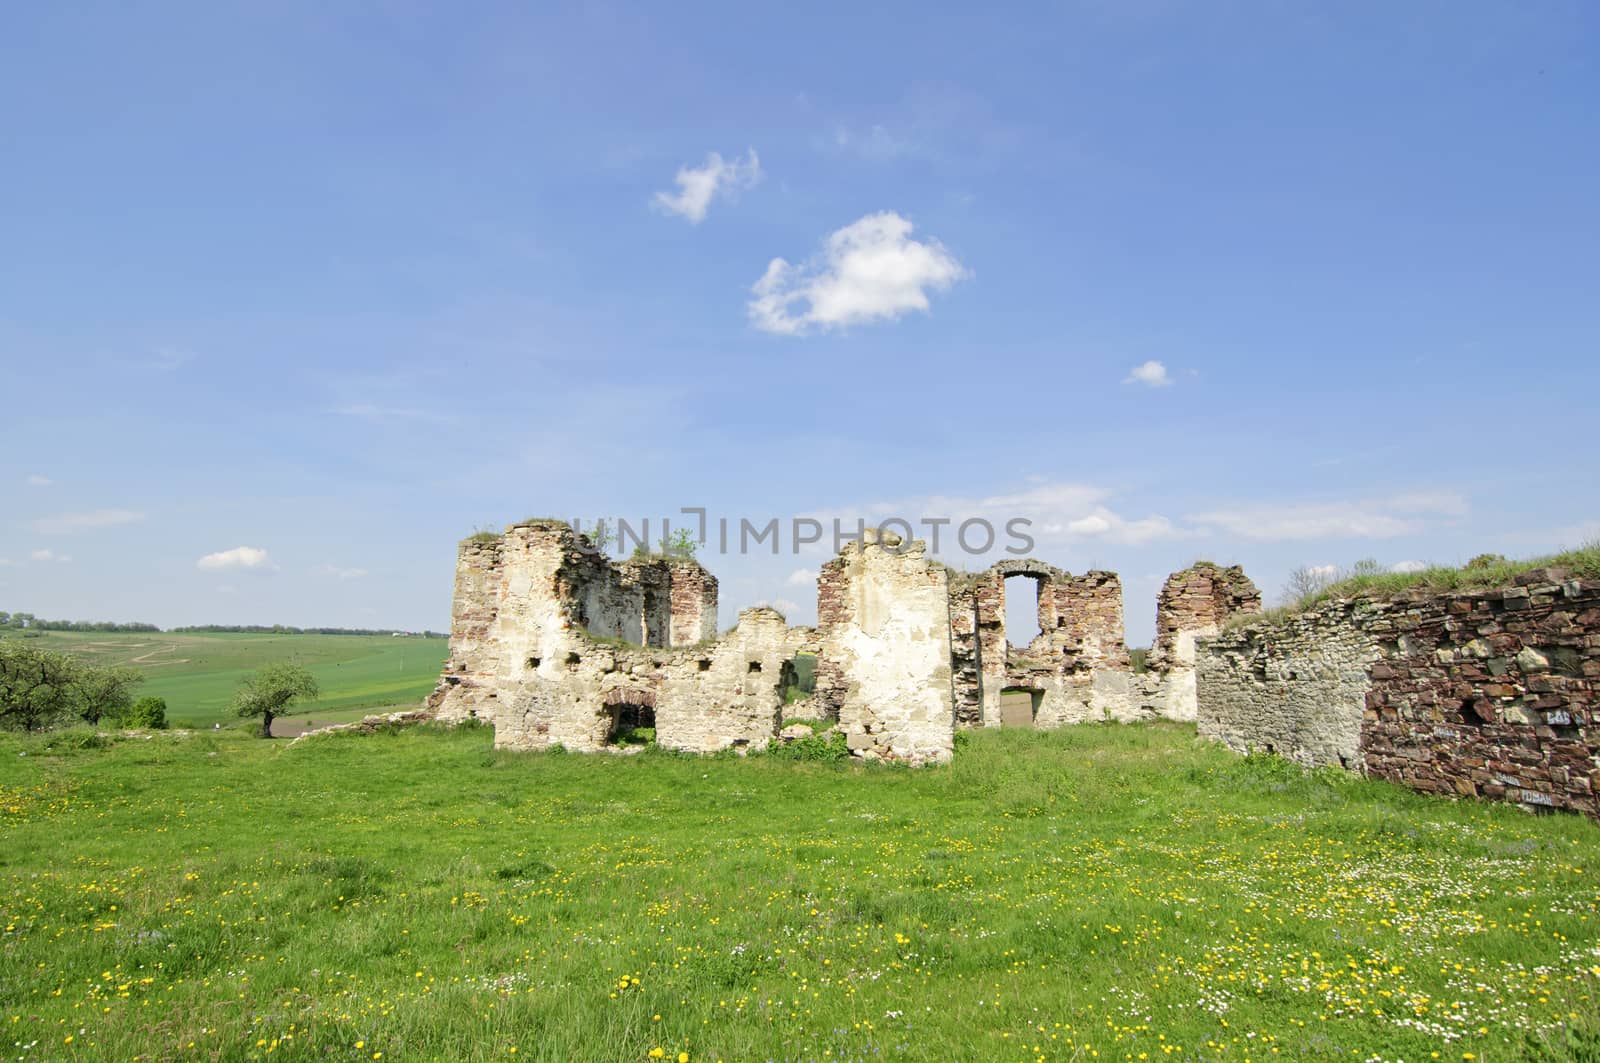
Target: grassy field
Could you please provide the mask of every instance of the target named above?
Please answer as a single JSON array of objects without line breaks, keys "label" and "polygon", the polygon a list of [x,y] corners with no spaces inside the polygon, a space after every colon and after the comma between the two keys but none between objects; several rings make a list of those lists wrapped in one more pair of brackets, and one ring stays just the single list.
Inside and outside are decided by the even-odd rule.
[{"label": "grassy field", "polygon": [[122,740],[104,749],[92,735],[0,736],[0,1023],[14,1059],[651,1060],[944,1060],[1593,1059],[1600,1050],[1600,829],[1573,816],[1532,817],[1510,807],[1438,801],[1332,773],[1306,775],[1274,758],[1239,759],[1175,724],[975,733],[950,767],[921,770],[731,758],[494,753],[485,728],[267,742],[228,732]]},{"label": "grassy field", "polygon": [[233,721],[226,707],[242,676],[272,660],[290,660],[309,668],[319,681],[323,695],[316,704],[296,711],[319,720],[348,719],[361,714],[358,710],[420,701],[435,686],[447,652],[446,639],[351,635],[207,633],[89,633],[39,632],[38,646],[75,654],[96,664],[136,666],[146,677],[136,693],[166,698],[169,718],[176,723],[200,726]]}]

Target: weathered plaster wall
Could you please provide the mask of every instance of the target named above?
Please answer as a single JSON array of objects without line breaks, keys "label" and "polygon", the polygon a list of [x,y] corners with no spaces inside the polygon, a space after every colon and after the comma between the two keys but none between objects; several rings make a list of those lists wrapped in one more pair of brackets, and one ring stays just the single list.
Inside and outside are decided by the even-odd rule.
[{"label": "weathered plaster wall", "polygon": [[953,751],[954,722],[951,677],[951,649],[947,575],[944,566],[927,562],[922,541],[903,544],[897,536],[868,529],[860,541],[847,543],[839,556],[824,565],[819,581],[819,663],[828,662],[826,685],[820,666],[817,697],[826,697],[854,753],[867,758],[889,758],[917,763],[948,760]]},{"label": "weathered plaster wall", "polygon": [[[1413,595],[1389,602],[1330,602],[1286,623],[1260,622],[1201,643],[1199,729],[1239,749],[1273,747],[1279,753],[1309,764],[1344,763],[1424,792],[1473,795],[1599,815],[1600,743],[1593,716],[1600,703],[1600,581],[1569,578],[1558,570],[1535,570],[1505,589]],[[1350,756],[1350,722],[1358,707],[1355,756]]]}]

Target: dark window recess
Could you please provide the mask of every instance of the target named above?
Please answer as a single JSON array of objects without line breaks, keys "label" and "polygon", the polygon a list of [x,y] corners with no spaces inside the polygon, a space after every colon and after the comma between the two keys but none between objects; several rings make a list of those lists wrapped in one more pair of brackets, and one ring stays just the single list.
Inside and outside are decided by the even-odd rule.
[{"label": "dark window recess", "polygon": [[753,660],[748,663],[748,672],[753,674],[756,673],[760,673],[762,670],[761,662]]},{"label": "dark window recess", "polygon": [[570,670],[576,670],[581,661],[580,655],[575,652],[572,652],[567,655],[565,663]]},{"label": "dark window recess", "polygon": [[537,657],[529,657],[527,660],[527,667],[530,669],[537,669],[541,663],[541,659]]},{"label": "dark window recess", "polygon": [[709,671],[711,667],[711,661],[708,659],[700,659],[698,662],[698,670],[702,672]]}]

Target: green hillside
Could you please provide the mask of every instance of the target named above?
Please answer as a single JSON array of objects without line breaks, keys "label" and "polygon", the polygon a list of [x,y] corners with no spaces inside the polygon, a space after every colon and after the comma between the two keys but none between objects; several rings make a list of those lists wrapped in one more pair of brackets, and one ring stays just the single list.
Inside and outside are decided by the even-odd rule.
[{"label": "green hillside", "polygon": [[306,710],[319,718],[354,714],[350,711],[419,702],[435,685],[447,653],[447,640],[437,638],[349,635],[210,633],[90,633],[49,631],[36,633],[39,646],[70,653],[99,665],[129,665],[147,676],[137,693],[165,698],[170,721],[203,726],[232,720],[226,706],[241,677],[271,660],[290,660],[309,668],[321,685],[322,697]]}]

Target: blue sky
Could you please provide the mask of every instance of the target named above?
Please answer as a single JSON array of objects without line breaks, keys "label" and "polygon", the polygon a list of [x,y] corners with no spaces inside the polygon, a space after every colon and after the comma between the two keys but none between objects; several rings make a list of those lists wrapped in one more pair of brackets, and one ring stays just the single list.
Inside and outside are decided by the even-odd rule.
[{"label": "blue sky", "polygon": [[[817,514],[1030,517],[1043,559],[1076,572],[1095,564],[1123,573],[1131,641],[1148,642],[1160,578],[1199,556],[1243,564],[1272,598],[1293,566],[1461,559],[1487,549],[1521,556],[1575,544],[1600,530],[1592,402],[1600,376],[1600,8],[1573,3],[1195,3],[1099,0],[1051,5],[645,5],[209,4],[12,6],[0,15],[0,347],[7,442],[0,449],[0,608],[73,618],[445,627],[456,539],[530,515],[660,517],[694,505],[737,520]],[[760,600],[813,620],[815,552],[788,554],[703,558],[723,580],[723,622]]]}]

